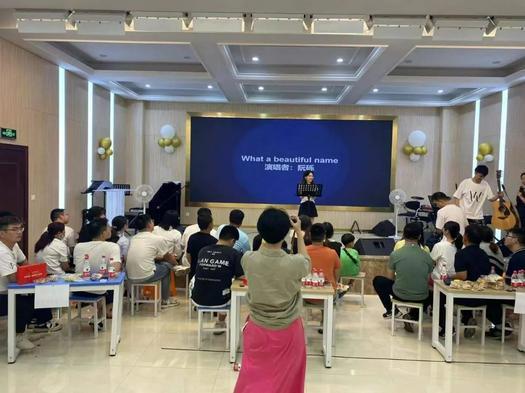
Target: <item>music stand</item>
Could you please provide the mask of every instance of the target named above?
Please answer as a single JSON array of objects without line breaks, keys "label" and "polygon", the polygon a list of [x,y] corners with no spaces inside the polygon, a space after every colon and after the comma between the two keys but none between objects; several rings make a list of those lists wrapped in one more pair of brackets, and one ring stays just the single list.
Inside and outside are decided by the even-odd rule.
[{"label": "music stand", "polygon": [[322,184],[307,184],[299,183],[301,184],[297,184],[297,196],[310,198],[311,197],[318,197],[322,196],[322,192],[323,186]]}]

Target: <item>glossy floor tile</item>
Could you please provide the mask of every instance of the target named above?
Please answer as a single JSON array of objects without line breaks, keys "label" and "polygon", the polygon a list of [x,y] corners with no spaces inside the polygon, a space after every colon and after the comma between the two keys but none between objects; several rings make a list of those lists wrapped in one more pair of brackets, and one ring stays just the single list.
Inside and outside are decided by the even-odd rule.
[{"label": "glossy floor tile", "polygon": [[[2,393],[117,392],[204,392],[221,393],[232,392],[238,375],[232,368],[225,347],[225,336],[204,335],[201,352],[197,350],[196,317],[189,320],[184,300],[182,306],[164,311],[155,319],[147,305],[132,318],[126,308],[122,328],[123,336],[117,356],[109,357],[109,331],[101,332],[96,340],[89,326],[74,326],[72,338],[68,338],[67,329],[47,336],[38,342],[38,348],[29,353],[22,353],[15,364],[6,365],[6,320],[0,320],[0,380]],[[505,389],[515,392],[525,391],[525,354],[516,350],[516,337],[512,337],[503,345],[497,340],[487,339],[485,347],[481,347],[479,333],[471,339],[461,339],[460,347],[455,347],[455,357],[458,363],[446,364],[430,344],[431,322],[429,318],[425,319],[423,342],[418,342],[416,334],[406,333],[400,325],[394,337],[390,335],[389,322],[381,317],[383,311],[375,296],[367,296],[365,308],[359,306],[357,297],[348,298],[337,310],[333,368],[324,368],[321,352],[321,335],[317,333],[320,315],[315,313],[308,325],[308,351],[306,389],[307,393],[355,391],[359,392],[448,393],[474,390],[479,393],[496,392]]]}]

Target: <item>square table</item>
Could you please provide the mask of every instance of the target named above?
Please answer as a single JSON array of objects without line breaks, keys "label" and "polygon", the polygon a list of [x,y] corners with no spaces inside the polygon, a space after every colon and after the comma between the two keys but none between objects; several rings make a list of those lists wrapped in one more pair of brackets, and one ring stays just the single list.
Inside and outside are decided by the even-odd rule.
[{"label": "square table", "polygon": [[[326,368],[331,368],[332,362],[333,326],[334,307],[333,303],[335,291],[332,286],[327,286],[323,287],[302,287],[301,294],[303,299],[312,300],[323,300],[325,314],[323,320],[323,342],[324,362]],[[236,280],[232,283],[231,290],[230,334],[230,363],[236,362],[237,351],[240,341],[240,302],[242,297],[246,296],[248,290],[248,286],[241,286],[242,281]]]},{"label": "square table", "polygon": [[16,329],[15,325],[16,317],[16,295],[31,294],[35,294],[35,285],[48,285],[69,284],[69,292],[88,291],[114,291],[113,302],[113,309],[110,348],[109,355],[114,357],[117,352],[117,348],[121,338],[121,333],[122,311],[125,273],[121,272],[118,276],[112,279],[105,279],[97,281],[86,280],[84,281],[67,282],[62,279],[57,281],[43,284],[36,284],[34,283],[21,285],[14,283],[8,283],[8,350],[7,359],[8,363],[14,363],[20,351],[16,346]]},{"label": "square table", "polygon": [[[446,285],[440,280],[434,281],[432,317],[432,347],[438,350],[446,362],[453,362],[453,318],[454,300],[459,298],[464,299],[510,300],[515,300],[515,291],[486,289],[480,291],[453,289]],[[444,345],[439,341],[440,297],[441,292],[446,296],[446,320]],[[520,351],[525,351],[525,314],[520,314],[520,325],[518,333],[518,344],[517,349]]]}]

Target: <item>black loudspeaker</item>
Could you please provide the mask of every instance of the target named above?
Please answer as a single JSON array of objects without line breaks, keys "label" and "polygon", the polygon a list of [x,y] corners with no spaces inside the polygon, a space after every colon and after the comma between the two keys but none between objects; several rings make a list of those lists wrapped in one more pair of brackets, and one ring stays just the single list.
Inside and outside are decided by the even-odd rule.
[{"label": "black loudspeaker", "polygon": [[354,247],[360,255],[385,256],[387,256],[391,254],[394,248],[395,242],[393,238],[360,238],[356,243]]},{"label": "black loudspeaker", "polygon": [[384,237],[392,236],[395,235],[395,227],[389,220],[380,221],[377,225],[372,228],[372,232],[377,236]]}]

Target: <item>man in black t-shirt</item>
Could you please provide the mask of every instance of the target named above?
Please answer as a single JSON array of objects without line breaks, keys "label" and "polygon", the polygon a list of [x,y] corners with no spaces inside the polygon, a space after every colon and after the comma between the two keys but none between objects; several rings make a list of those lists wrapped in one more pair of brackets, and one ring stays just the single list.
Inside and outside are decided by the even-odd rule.
[{"label": "man in black t-shirt", "polygon": [[238,239],[239,235],[238,229],[230,225],[226,225],[221,230],[217,244],[205,247],[199,252],[194,281],[194,286],[192,292],[192,299],[197,305],[212,306],[218,306],[227,304],[231,299],[230,288],[234,277],[242,277],[244,273],[240,263],[242,254],[232,247]]},{"label": "man in black t-shirt", "polygon": [[191,280],[195,273],[199,253],[201,249],[207,246],[212,245],[217,243],[217,239],[210,234],[213,228],[213,220],[211,215],[204,214],[206,215],[199,215],[197,221],[200,231],[190,236],[187,246],[187,258],[190,265],[190,270],[189,279]]}]

